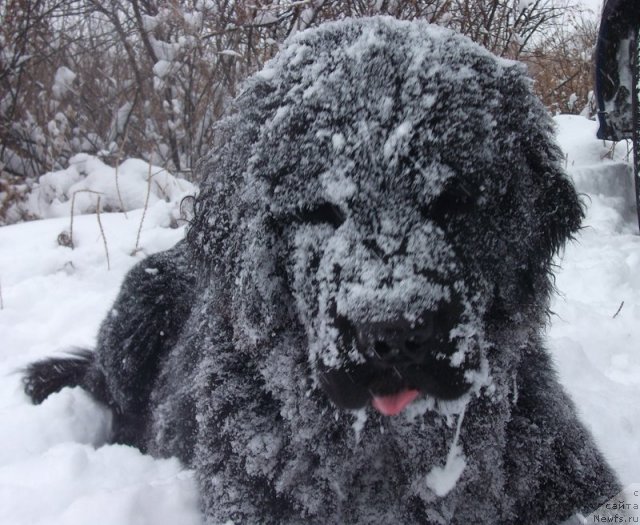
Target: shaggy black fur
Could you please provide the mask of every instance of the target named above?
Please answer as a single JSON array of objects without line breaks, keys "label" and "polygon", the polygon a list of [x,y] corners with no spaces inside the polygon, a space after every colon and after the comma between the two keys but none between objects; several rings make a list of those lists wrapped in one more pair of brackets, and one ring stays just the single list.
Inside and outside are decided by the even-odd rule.
[{"label": "shaggy black fur", "polygon": [[60,390],[65,387],[83,386],[83,380],[93,361],[94,353],[89,350],[77,350],[68,356],[46,359],[29,365],[25,371],[24,385],[26,394],[37,404],[41,403],[52,393]]},{"label": "shaggy black fur", "polygon": [[[552,124],[519,64],[500,60],[454,33],[420,23],[379,18],[330,24],[293,37],[270,64],[250,81],[219,129],[220,141],[198,169],[205,178],[186,241],[137,265],[127,277],[117,300],[101,328],[95,353],[37,363],[27,370],[26,389],[36,403],[64,385],[81,385],[115,412],[115,442],[132,444],[157,456],[175,455],[196,469],[208,523],[289,524],[559,524],[578,512],[588,512],[618,492],[618,484],[560,386],[541,339],[551,290],[552,257],[579,227],[582,212],[576,193],[562,170],[562,155],[552,139]],[[398,398],[404,411],[393,417],[379,413],[393,410]]]}]

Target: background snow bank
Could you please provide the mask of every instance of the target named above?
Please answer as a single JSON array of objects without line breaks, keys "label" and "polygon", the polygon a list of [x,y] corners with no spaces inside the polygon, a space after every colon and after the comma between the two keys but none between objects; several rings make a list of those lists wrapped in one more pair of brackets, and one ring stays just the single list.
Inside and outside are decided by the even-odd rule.
[{"label": "background snow bank", "polygon": [[[150,207],[159,202],[171,203],[176,209],[184,196],[196,194],[196,187],[189,182],[175,177],[164,169],[138,159],[128,159],[115,168],[108,166],[96,157],[85,154],[78,154],[71,158],[67,169],[44,174],[39,179],[37,184],[20,207],[22,212],[36,218],[69,217],[73,201],[74,215],[78,214],[95,213],[100,196],[100,210],[105,212],[126,211],[143,208],[147,199]],[[173,215],[179,217],[177,211]]]},{"label": "background snow bank", "polygon": [[[35,359],[75,346],[93,347],[98,326],[117,292],[125,272],[145,254],[169,248],[183,236],[184,229],[168,229],[166,202],[161,197],[147,213],[140,242],[143,251],[132,256],[142,212],[103,214],[101,218],[110,253],[111,271],[107,271],[103,241],[95,215],[76,217],[74,224],[74,250],[57,245],[57,235],[68,227],[67,213],[58,218],[0,228],[0,278],[4,308],[0,313],[0,430],[0,523],[15,525],[39,524],[72,525],[195,525],[201,523],[193,475],[174,460],[155,460],[129,447],[103,444],[108,431],[109,415],[78,389],[66,389],[34,408],[22,392],[18,370]],[[584,196],[588,211],[585,228],[559,260],[557,283],[559,294],[554,300],[548,341],[559,367],[561,379],[575,400],[582,416],[626,485],[640,480],[640,321],[640,238],[637,234],[630,174],[624,144],[619,144],[610,159],[603,158],[610,150],[595,138],[595,123],[580,117],[558,117],[559,139],[567,155],[567,167]],[[68,175],[63,194],[80,181]]]}]

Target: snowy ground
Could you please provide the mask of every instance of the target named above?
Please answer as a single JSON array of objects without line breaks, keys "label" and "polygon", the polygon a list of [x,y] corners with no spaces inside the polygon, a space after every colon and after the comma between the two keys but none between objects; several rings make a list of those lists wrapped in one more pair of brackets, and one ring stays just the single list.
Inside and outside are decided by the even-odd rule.
[{"label": "snowy ground", "polygon": [[[139,243],[143,251],[133,255],[142,210],[121,214],[100,214],[111,268],[108,272],[103,237],[95,215],[77,216],[74,222],[74,250],[57,244],[57,236],[69,227],[69,219],[62,217],[0,228],[0,281],[3,306],[0,315],[0,523],[14,525],[193,525],[201,523],[193,475],[174,460],[155,460],[125,446],[103,445],[109,426],[109,416],[78,389],[61,391],[37,407],[30,405],[22,391],[18,370],[33,360],[73,346],[92,347],[100,320],[107,310],[127,269],[146,254],[168,248],[184,234],[183,228],[168,229],[176,210],[160,198],[147,212]],[[581,117],[558,117],[559,139],[567,155],[567,166],[584,198],[589,211],[583,232],[566,250],[558,265],[557,286],[560,293],[554,300],[548,343],[557,361],[561,378],[624,484],[640,483],[640,260],[640,242],[635,221],[632,188],[624,144],[619,144],[608,160],[609,147],[595,139],[595,124]]]},{"label": "snowy ground", "polygon": [[[595,139],[596,124],[581,117],[557,117],[559,140],[567,157],[567,168],[584,199],[588,212],[581,235],[566,248],[557,277],[558,294],[552,304],[553,314],[549,331],[549,346],[555,357],[562,381],[571,394],[601,447],[625,485],[640,482],[640,244],[635,208],[633,183],[628,165],[626,143],[618,143],[612,153],[611,146]],[[603,156],[614,156],[611,161]]]}]

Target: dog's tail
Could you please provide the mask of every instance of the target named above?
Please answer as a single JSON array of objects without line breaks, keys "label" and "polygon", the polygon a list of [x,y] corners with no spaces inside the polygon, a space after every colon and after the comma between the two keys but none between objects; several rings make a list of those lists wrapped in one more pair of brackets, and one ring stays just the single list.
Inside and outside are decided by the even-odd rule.
[{"label": "dog's tail", "polygon": [[77,350],[65,357],[54,357],[35,362],[27,366],[24,372],[23,383],[25,392],[35,404],[40,404],[50,395],[59,391],[65,387],[85,386],[88,371],[94,362],[95,354],[89,350]]}]

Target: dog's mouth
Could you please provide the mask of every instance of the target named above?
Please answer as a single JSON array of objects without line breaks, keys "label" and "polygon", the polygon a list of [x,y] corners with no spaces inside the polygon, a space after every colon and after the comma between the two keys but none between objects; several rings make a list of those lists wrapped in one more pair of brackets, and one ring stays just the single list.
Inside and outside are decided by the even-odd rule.
[{"label": "dog's mouth", "polygon": [[401,321],[368,324],[357,326],[342,317],[335,321],[340,333],[340,345],[346,348],[356,349],[360,358],[357,362],[350,362],[338,367],[326,367],[320,361],[317,368],[320,387],[337,407],[345,409],[359,409],[369,405],[387,417],[399,414],[418,398],[425,397],[446,401],[458,399],[468,392],[472,386],[468,372],[479,368],[478,355],[461,352],[457,338],[452,335],[461,318],[462,307],[452,303],[435,313],[427,313],[416,323]]},{"label": "dog's mouth", "polygon": [[392,416],[399,414],[417,399],[427,397],[439,400],[457,400],[469,391],[471,384],[467,381],[463,370],[451,369],[439,375],[433,375],[418,367],[412,367],[412,369],[380,370],[365,364],[344,368],[321,369],[319,373],[320,387],[338,409],[357,410],[369,405],[383,415]]}]

